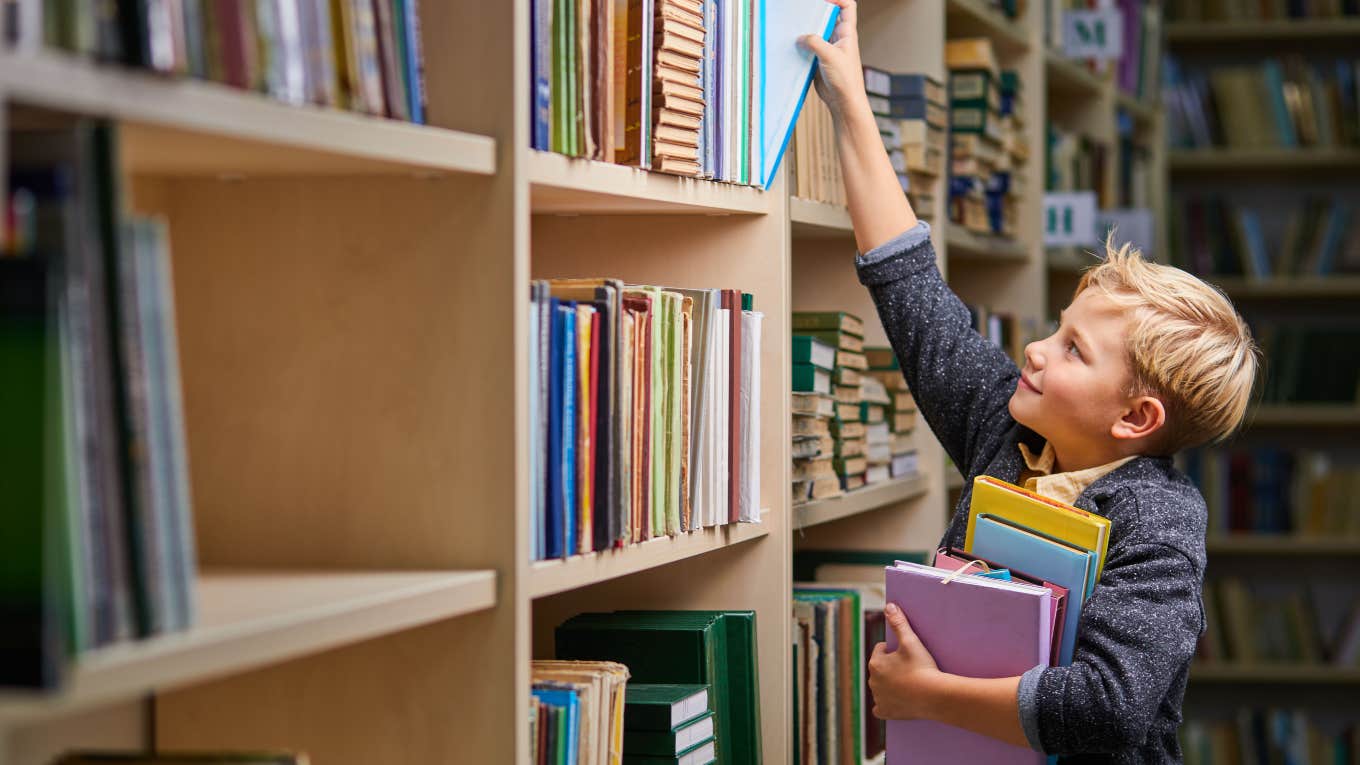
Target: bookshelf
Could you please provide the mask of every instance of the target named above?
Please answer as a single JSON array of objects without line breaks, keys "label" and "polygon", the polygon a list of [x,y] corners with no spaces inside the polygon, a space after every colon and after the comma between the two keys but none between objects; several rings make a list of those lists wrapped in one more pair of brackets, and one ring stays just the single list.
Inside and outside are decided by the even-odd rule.
[{"label": "bookshelf", "polygon": [[[1206,542],[1211,577],[1228,575],[1241,579],[1262,615],[1283,598],[1310,598],[1312,625],[1299,624],[1300,633],[1313,632],[1325,647],[1318,652],[1325,660],[1357,594],[1352,577],[1331,578],[1334,570],[1348,571],[1360,554],[1360,541],[1345,535],[1240,533],[1211,534]],[[1244,208],[1290,210],[1306,198],[1347,199],[1355,193],[1354,172],[1360,165],[1360,153],[1340,140],[1334,148],[1175,148],[1168,152],[1167,167],[1172,195],[1194,201],[1212,195]],[[1355,668],[1326,664],[1205,662],[1192,667],[1186,702],[1186,719],[1210,721],[1239,715],[1243,709],[1300,708],[1340,726],[1360,720],[1354,688],[1360,677]],[[1345,55],[1360,38],[1360,20],[1349,17],[1264,21],[1200,22],[1172,21],[1166,24],[1166,44],[1187,72],[1207,74],[1218,67],[1279,60],[1326,62]],[[1360,408],[1353,404],[1259,404],[1249,412],[1243,429],[1226,448],[1247,454],[1247,468],[1255,481],[1263,467],[1256,449],[1317,450],[1345,463],[1347,451],[1354,449],[1350,431],[1360,424]],[[1353,297],[1360,293],[1353,276],[1306,276],[1253,279],[1240,276],[1208,277],[1229,296],[1246,316],[1263,321],[1310,317],[1341,326],[1355,318]],[[1258,511],[1263,504],[1253,500],[1228,504],[1224,512]],[[1284,513],[1299,513],[1303,495],[1294,495],[1279,503]],[[1268,358],[1262,368],[1267,380],[1283,368]],[[1255,642],[1258,651],[1264,641],[1259,633],[1229,637]],[[1222,630],[1230,629],[1223,600],[1218,600]],[[1181,216],[1189,203],[1167,206],[1170,216]],[[1271,650],[1264,655],[1296,655],[1296,648]]]},{"label": "bookshelf", "polygon": [[924,495],[928,490],[929,482],[925,476],[919,475],[872,485],[846,493],[841,496],[809,501],[801,504],[794,505],[792,527],[795,533],[804,528],[890,507],[896,504],[913,500]]}]

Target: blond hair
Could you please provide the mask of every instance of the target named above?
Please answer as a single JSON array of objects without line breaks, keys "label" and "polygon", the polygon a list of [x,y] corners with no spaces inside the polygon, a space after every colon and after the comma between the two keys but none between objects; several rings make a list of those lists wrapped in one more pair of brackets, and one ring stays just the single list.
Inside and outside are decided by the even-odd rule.
[{"label": "blond hair", "polygon": [[1212,286],[1180,269],[1146,261],[1139,250],[1126,243],[1116,250],[1112,231],[1105,244],[1106,259],[1084,272],[1073,296],[1095,288],[1118,304],[1132,309],[1127,341],[1132,379],[1132,395],[1153,395],[1163,402],[1167,416],[1162,436],[1155,441],[1159,450],[1168,454],[1212,441],[1220,441],[1233,433],[1242,422],[1252,394],[1259,354],[1247,325],[1224,294]]}]

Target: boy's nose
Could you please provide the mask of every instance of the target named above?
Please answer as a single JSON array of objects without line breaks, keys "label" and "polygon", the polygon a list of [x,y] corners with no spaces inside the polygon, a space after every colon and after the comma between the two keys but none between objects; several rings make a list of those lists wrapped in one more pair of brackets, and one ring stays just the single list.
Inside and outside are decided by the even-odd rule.
[{"label": "boy's nose", "polygon": [[1044,357],[1041,351],[1039,342],[1035,341],[1026,345],[1024,351],[1024,356],[1028,366],[1037,370],[1042,369],[1044,365]]}]

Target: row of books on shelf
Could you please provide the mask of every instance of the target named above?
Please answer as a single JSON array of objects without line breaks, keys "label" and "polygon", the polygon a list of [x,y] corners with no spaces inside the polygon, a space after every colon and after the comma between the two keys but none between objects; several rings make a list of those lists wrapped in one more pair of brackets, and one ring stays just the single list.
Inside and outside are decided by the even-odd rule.
[{"label": "row of books on shelf", "polygon": [[534,427],[531,455],[533,559],[566,557],[731,523],[759,521],[759,453],[761,314],[753,309],[752,296],[735,290],[670,288],[626,285],[618,279],[535,280],[531,289],[530,421]]},{"label": "row of books on shelf", "polygon": [[1360,726],[1353,723],[1343,725],[1329,724],[1324,720],[1316,720],[1304,709],[1261,709],[1241,708],[1229,719],[1206,720],[1191,718],[1183,725],[1179,735],[1186,765],[1273,765],[1278,762],[1293,765],[1355,765],[1360,762]]},{"label": "row of books on shelf", "polygon": [[1336,605],[1325,593],[1307,585],[1281,590],[1262,587],[1260,582],[1249,582],[1236,577],[1223,577],[1204,583],[1203,598],[1206,628],[1197,645],[1196,658],[1205,663],[1230,662],[1249,665],[1259,664],[1312,665],[1328,664],[1343,667],[1360,667],[1360,599],[1352,595],[1349,603],[1341,604],[1340,621],[1333,618]]},{"label": "row of books on shelf", "polygon": [[1269,319],[1251,318],[1252,330],[1267,364],[1267,373],[1261,388],[1261,404],[1360,404],[1360,355],[1353,352],[1360,340],[1360,326],[1323,315],[1315,319]]},{"label": "row of books on shelf", "polygon": [[[873,702],[864,681],[867,654],[880,639],[896,651],[896,634],[886,627],[883,608],[889,602],[899,605],[942,671],[968,676],[1019,675],[1037,665],[1063,666],[1071,663],[1080,611],[1099,577],[1109,538],[1109,521],[982,476],[975,482],[965,549],[943,548],[925,556],[887,551],[797,551],[794,556],[793,638],[795,643],[795,750],[804,762],[860,762],[883,751],[910,752],[924,762],[980,762],[997,757],[999,745],[951,727],[923,720],[877,722],[870,714]],[[1043,762],[1043,755],[1015,747],[1015,761]]]},{"label": "row of books on shelf", "polygon": [[1208,507],[1208,534],[1215,535],[1242,533],[1290,534],[1334,538],[1360,538],[1360,465],[1338,460],[1339,454],[1316,450],[1289,450],[1271,447],[1253,448],[1207,448],[1188,451],[1179,456],[1183,468],[1200,489]]},{"label": "row of books on shelf", "polygon": [[1046,139],[1046,190],[1054,192],[1092,190],[1097,194],[1097,207],[1104,209],[1114,206],[1114,201],[1106,197],[1106,182],[1108,145],[1077,132],[1067,130],[1050,121],[1047,127]]},{"label": "row of books on shelf", "polygon": [[1188,149],[1223,147],[1235,149],[1282,149],[1354,147],[1360,145],[1360,96],[1356,89],[1358,61],[1351,59],[1309,60],[1297,55],[1253,65],[1190,67],[1168,56],[1163,92],[1170,146]]},{"label": "row of books on shelf", "polygon": [[[1098,6],[1117,9],[1121,20],[1122,55],[1112,60],[1088,60],[1080,63],[1099,76],[1109,75],[1121,91],[1139,99],[1149,98],[1154,95],[1161,76],[1161,57],[1162,13],[1161,4],[1144,2],[1140,0],[1118,0]],[[1067,11],[1089,10],[1097,6],[1088,0],[1044,0],[1044,42],[1049,50],[1062,51],[1072,28],[1066,25],[1064,15]]]},{"label": "row of books on shelf", "polygon": [[716,762],[758,765],[762,760],[756,620],[754,611],[625,611],[579,614],[555,628],[555,660],[534,660],[531,670],[530,729],[530,761],[547,765],[598,763],[700,765]]},{"label": "row of books on shelf", "polygon": [[796,38],[803,34],[829,35],[836,8],[823,3],[782,4],[778,14],[766,14],[766,0],[636,0],[624,4],[615,0],[533,0],[531,7],[531,146],[536,149],[676,174],[765,187],[771,180],[806,89],[812,65],[811,55],[796,49]]},{"label": "row of books on shelf", "polygon": [[[1150,209],[1154,206],[1153,187],[1154,179],[1161,170],[1154,162],[1151,146],[1141,140],[1134,128],[1134,120],[1129,114],[1121,111],[1117,114],[1116,123],[1117,138],[1116,147],[1116,196],[1112,206],[1118,208]],[[1152,243],[1139,243],[1147,253]]]},{"label": "row of books on shelf", "polygon": [[155,753],[147,752],[105,750],[72,752],[61,756],[54,765],[309,765],[310,759],[306,753],[287,751],[167,751]]},{"label": "row of books on shelf", "polygon": [[910,437],[917,417],[916,406],[890,348],[865,348],[862,320],[846,312],[795,312],[793,318],[792,357],[793,361],[792,486],[794,503],[837,496],[841,493],[916,474],[920,466]]},{"label": "row of books on shelf", "polygon": [[11,249],[0,260],[0,364],[5,369],[4,422],[6,504],[12,509],[3,541],[6,564],[0,572],[0,601],[9,646],[0,662],[0,686],[57,687],[69,656],[118,642],[187,628],[195,622],[195,550],[168,234],[163,221],[126,217],[121,209],[115,127],[81,119],[63,127],[11,131],[9,185],[18,215]]},{"label": "row of books on shelf", "polygon": [[1173,264],[1202,276],[1236,276],[1257,280],[1342,274],[1360,274],[1360,225],[1356,225],[1354,204],[1342,196],[1306,195],[1301,201],[1262,208],[1218,196],[1185,195],[1176,200],[1177,215],[1171,216],[1171,256]]},{"label": "row of books on shelf", "polygon": [[169,0],[165,2],[64,0],[57,2],[21,0],[11,21],[17,25],[11,36],[24,48],[48,47],[171,75],[188,76],[264,93],[285,103],[329,106],[419,123],[425,122],[425,92],[419,0],[288,0],[284,2]]},{"label": "row of books on shelf", "polygon": [[990,38],[978,37],[949,40],[946,44],[946,67],[948,71],[949,176],[948,199],[950,221],[976,233],[1014,237],[1017,233],[1019,209],[1027,183],[1024,168],[1031,150],[1024,117],[1022,83],[1016,71],[1001,69]]},{"label": "row of books on shelf", "polygon": [[1168,21],[1183,22],[1225,22],[1275,20],[1324,19],[1360,15],[1360,3],[1355,0],[1270,0],[1266,3],[1253,0],[1181,0],[1166,5]]}]

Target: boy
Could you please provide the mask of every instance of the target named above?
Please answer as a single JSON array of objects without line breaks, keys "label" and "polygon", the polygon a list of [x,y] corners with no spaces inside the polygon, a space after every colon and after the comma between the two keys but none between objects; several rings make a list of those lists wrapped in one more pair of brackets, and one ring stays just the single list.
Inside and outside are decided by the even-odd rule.
[{"label": "boy", "polygon": [[917,222],[886,156],[864,93],[854,0],[832,0],[842,11],[831,43],[808,37],[802,43],[820,58],[818,91],[834,115],[849,207],[857,242],[859,279],[869,288],[922,414],[967,480],[942,544],[962,547],[973,476],[986,473],[1110,518],[1112,527],[1106,568],[1080,615],[1075,655],[1070,667],[1035,667],[1017,678],[975,679],[942,673],[895,605],[886,615],[902,644],[896,653],[878,645],[869,666],[876,716],[890,719],[932,719],[1063,758],[1064,763],[1180,763],[1177,730],[1191,656],[1204,623],[1200,597],[1204,566],[1205,505],[1199,491],[1170,464],[1175,451],[1225,437],[1240,424],[1250,396],[1258,360],[1247,327],[1223,295],[1180,270],[1144,262],[1138,252],[1108,246],[1108,259],[1085,275],[1054,336],[1027,345],[1023,371],[970,329],[968,314],[938,273],[927,224]]}]

